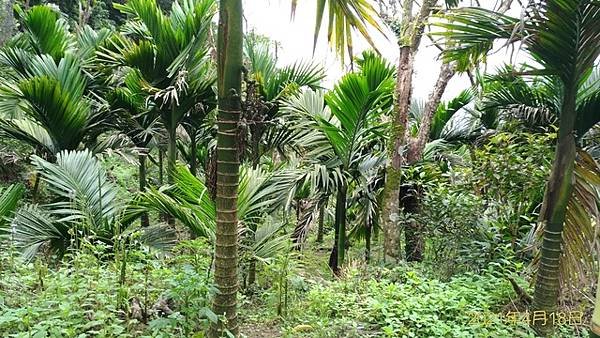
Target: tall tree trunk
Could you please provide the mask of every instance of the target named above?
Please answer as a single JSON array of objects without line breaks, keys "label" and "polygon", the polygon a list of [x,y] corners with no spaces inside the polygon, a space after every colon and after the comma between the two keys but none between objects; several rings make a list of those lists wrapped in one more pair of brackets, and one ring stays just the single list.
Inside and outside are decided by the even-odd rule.
[{"label": "tall tree trunk", "polygon": [[401,169],[405,161],[403,152],[404,150],[406,129],[412,93],[412,79],[414,63],[414,57],[410,46],[403,46],[400,50],[400,56],[397,73],[394,116],[392,124],[392,130],[388,152],[389,163],[386,169],[386,176],[383,194],[383,205],[381,221],[384,232],[384,261],[399,259],[399,237],[400,235],[398,225],[399,215],[399,199],[402,170]]},{"label": "tall tree trunk", "polygon": [[330,257],[329,264],[331,269],[338,275],[340,268],[344,261],[346,240],[346,206],[347,186],[343,183],[338,189],[336,198],[335,219],[335,234],[334,243]]},{"label": "tall tree trunk", "polygon": [[241,93],[243,33],[242,20],[242,0],[221,0],[219,12],[218,41],[218,107],[217,169],[216,222],[215,267],[215,283],[219,291],[214,298],[213,307],[213,312],[218,315],[225,315],[227,322],[211,325],[211,337],[218,337],[227,329],[233,336],[238,336],[237,304],[238,279],[237,272],[237,253],[238,249],[237,230],[237,201],[239,174],[239,159],[237,145],[237,132],[241,111]]},{"label": "tall tree trunk", "polygon": [[[408,142],[407,165],[411,165],[421,160],[425,146],[429,140],[430,131],[433,118],[441,101],[441,99],[449,82],[456,73],[454,65],[445,63],[441,66],[438,78],[431,93],[430,94],[424,108],[423,116],[420,122],[418,134],[416,138]],[[412,220],[406,224],[404,235],[405,237],[405,252],[407,261],[423,261],[424,240],[421,225],[411,217]],[[420,206],[420,196],[416,186],[406,186],[400,194],[400,206],[407,214],[415,214],[419,212]]]},{"label": "tall tree trunk", "polygon": [[[147,181],[147,175],[146,162],[147,156],[145,153],[138,156],[139,164],[139,191],[143,193],[146,189]],[[143,227],[149,227],[149,218],[147,213],[143,213],[140,218],[142,228]]]},{"label": "tall tree trunk", "polygon": [[454,64],[443,63],[441,67],[437,80],[432,91],[429,96],[427,101],[424,107],[423,116],[420,123],[417,138],[410,143],[407,159],[408,164],[412,164],[422,159],[423,153],[425,146],[429,140],[429,136],[431,132],[431,126],[434,116],[441,101],[443,95],[449,82],[456,73],[455,66]]},{"label": "tall tree trunk", "polygon": [[172,108],[170,125],[168,129],[168,138],[167,161],[167,180],[168,184],[174,184],[174,176],[176,171],[177,155],[177,124],[175,120],[175,112]]},{"label": "tall tree trunk", "polygon": [[322,201],[320,207],[319,206],[318,226],[316,242],[318,243],[322,243],[323,242],[324,230],[324,223],[325,209],[326,201]]},{"label": "tall tree trunk", "polygon": [[371,243],[372,227],[372,223],[368,220],[366,225],[365,223],[366,230],[365,239],[365,261],[368,263],[370,261],[371,251]]},{"label": "tall tree trunk", "polygon": [[417,16],[412,14],[414,0],[404,0],[402,7],[402,20],[398,40],[400,50],[399,57],[395,92],[394,113],[392,121],[391,137],[388,146],[388,164],[386,170],[386,179],[383,194],[381,221],[384,232],[384,260],[397,260],[399,256],[399,239],[400,235],[398,227],[399,199],[399,193],[402,171],[402,167],[406,161],[404,152],[407,141],[408,118],[412,97],[412,87],[414,67],[414,57],[419,47],[424,30],[425,23],[431,12],[432,8],[438,0],[424,0]]},{"label": "tall tree trunk", "polygon": [[[574,133],[576,98],[576,85],[566,87],[560,115],[558,138],[555,154],[555,158],[550,176],[546,189],[542,211],[540,214],[544,229],[541,257],[536,278],[534,297],[532,306],[535,311],[544,311],[548,314],[556,312],[559,293],[559,266],[562,249],[562,234],[568,202],[571,198],[574,178],[573,173],[576,154],[576,147]],[[553,324],[551,320],[545,321],[535,321],[531,323],[540,335],[549,335],[553,330]]]}]

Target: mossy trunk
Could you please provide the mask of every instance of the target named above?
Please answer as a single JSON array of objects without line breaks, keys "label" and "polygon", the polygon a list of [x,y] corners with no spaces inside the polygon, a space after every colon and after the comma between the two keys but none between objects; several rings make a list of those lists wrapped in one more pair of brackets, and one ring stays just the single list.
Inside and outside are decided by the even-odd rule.
[{"label": "mossy trunk", "polygon": [[[534,296],[532,307],[534,311],[544,311],[548,314],[556,312],[559,294],[559,267],[562,250],[562,235],[568,202],[571,198],[573,186],[573,175],[576,152],[575,136],[573,131],[576,115],[575,109],[576,85],[566,89],[561,110],[558,138],[552,170],[546,188],[541,217],[544,227],[543,241],[541,251],[541,257],[536,277]],[[531,322],[538,333],[543,336],[550,335],[553,330],[552,320]]]},{"label": "mossy trunk", "polygon": [[2,0],[0,3],[0,46],[4,45],[5,41],[11,38],[14,32],[15,26],[14,17],[13,12],[14,0]]},{"label": "mossy trunk", "polygon": [[[139,191],[143,193],[146,189],[147,183],[147,171],[146,164],[147,154],[141,154],[138,156],[139,164],[138,168],[139,172]],[[144,212],[140,218],[142,228],[143,227],[149,227],[149,220],[148,213]]]},{"label": "mossy trunk", "polygon": [[210,331],[212,337],[220,337],[226,330],[234,336],[238,336],[237,303],[238,280],[237,271],[238,248],[237,223],[237,201],[239,174],[239,159],[237,147],[237,132],[241,111],[241,94],[243,30],[242,23],[242,0],[220,0],[217,56],[218,80],[218,108],[217,167],[215,264],[215,283],[218,290],[213,303],[213,312],[218,315],[225,315],[226,321],[213,324]]},{"label": "mossy trunk", "polygon": [[390,142],[388,149],[389,164],[386,169],[386,176],[382,204],[381,223],[384,233],[384,261],[394,261],[399,259],[400,255],[400,247],[399,245],[400,233],[398,225],[399,215],[399,200],[402,171],[402,166],[405,162],[405,158],[402,150],[405,144],[405,136],[411,97],[412,97],[412,81],[414,62],[414,56],[410,46],[405,46],[400,48],[400,57],[398,67],[398,72],[396,86],[395,105]]},{"label": "mossy trunk", "polygon": [[398,33],[398,43],[400,51],[397,72],[395,94],[394,111],[389,142],[387,147],[388,159],[388,164],[386,168],[386,178],[382,201],[381,223],[384,233],[384,261],[391,261],[400,259],[400,232],[398,227],[400,198],[399,192],[402,174],[401,169],[406,163],[405,147],[408,143],[407,137],[408,119],[412,96],[414,65],[414,59],[419,47],[427,20],[438,0],[424,0],[419,9],[418,13],[413,13],[414,1],[410,0],[404,0],[401,7],[402,11],[400,27]]}]

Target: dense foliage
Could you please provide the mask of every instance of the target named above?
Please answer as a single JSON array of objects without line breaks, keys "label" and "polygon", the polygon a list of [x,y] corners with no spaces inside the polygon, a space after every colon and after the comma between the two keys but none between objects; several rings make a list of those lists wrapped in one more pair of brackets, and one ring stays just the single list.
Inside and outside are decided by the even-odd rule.
[{"label": "dense foliage", "polygon": [[[280,65],[277,42],[254,32],[244,34],[242,0],[133,0],[121,1],[63,0],[50,3],[43,1],[9,1],[1,31],[9,32],[0,49],[0,337],[238,337],[467,337],[600,336],[600,290],[597,286],[600,251],[600,66],[600,4],[591,0],[546,0],[523,4],[521,19],[507,14],[513,1],[467,7],[460,1],[317,1],[316,43],[322,20],[328,20],[328,40],[339,57],[351,56],[351,67],[328,87],[327,69],[311,60]],[[427,37],[441,50],[439,77],[426,101],[413,96],[414,57]],[[368,27],[383,31],[382,22],[396,35],[400,58],[395,64],[374,50],[353,53],[352,32],[357,31],[374,47]],[[499,41],[521,44],[526,63],[505,65],[491,71],[485,63]],[[443,92],[457,73],[466,73],[472,85],[450,99]],[[290,0],[293,14],[299,2]]]}]

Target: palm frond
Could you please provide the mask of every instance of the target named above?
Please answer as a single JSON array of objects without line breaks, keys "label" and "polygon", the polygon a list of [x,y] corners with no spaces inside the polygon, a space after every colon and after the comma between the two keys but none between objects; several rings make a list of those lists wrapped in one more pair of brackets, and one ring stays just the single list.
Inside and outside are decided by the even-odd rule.
[{"label": "palm frond", "polygon": [[524,27],[526,34],[525,43],[535,60],[547,70],[559,76],[565,85],[579,87],[585,79],[585,75],[592,67],[600,54],[600,49],[597,44],[600,39],[600,25],[596,24],[600,21],[600,4],[587,0],[577,0],[573,1],[561,0],[531,2],[525,13],[526,19]]},{"label": "palm frond", "polygon": [[69,246],[72,235],[69,234],[69,229],[54,216],[49,212],[35,205],[26,205],[18,210],[15,214],[12,224],[12,234],[13,242],[16,248],[22,251],[22,256],[26,261],[30,261],[45,244],[50,251],[60,257],[64,254]]},{"label": "palm frond", "polygon": [[15,119],[11,120],[7,119],[6,120],[0,119],[0,134],[28,144],[42,153],[50,154],[54,154],[58,152],[60,147],[56,144],[54,140],[42,126],[27,119]]},{"label": "palm frond", "polygon": [[108,181],[104,170],[96,158],[87,150],[82,151],[68,151],[62,152],[57,155],[56,163],[51,163],[34,155],[32,162],[43,179],[48,185],[48,189],[64,200],[50,205],[55,215],[62,217],[62,220],[71,220],[76,219],[88,225],[98,233],[110,231],[104,227],[112,224],[123,208],[122,200],[118,198],[118,189],[113,183]]},{"label": "palm frond", "polygon": [[469,7],[467,8],[459,8],[447,11],[434,16],[434,20],[433,25],[443,29],[439,31],[435,31],[429,34],[434,38],[438,37],[442,38],[437,42],[445,49],[442,54],[443,58],[446,62],[457,62],[457,69],[463,71],[480,62],[484,61],[492,48],[495,40],[507,40],[512,38],[516,28],[519,23],[518,19],[498,13],[482,8]]},{"label": "palm frond", "polygon": [[51,7],[47,5],[40,5],[33,7],[26,11],[22,20],[23,27],[26,32],[32,48],[39,54],[48,54],[56,61],[60,60],[63,56],[73,48],[74,40],[69,31],[67,22]]},{"label": "palm frond", "polygon": [[589,130],[600,122],[600,88],[594,92],[588,93],[578,104],[577,109],[577,119],[575,123],[575,129],[579,138],[586,134]]},{"label": "palm frond", "polygon": [[267,263],[281,253],[288,251],[290,247],[290,240],[289,235],[280,233],[284,225],[280,224],[279,225],[270,223],[266,223],[258,227],[254,235],[254,240],[250,246],[246,246],[242,244],[249,252],[252,257],[261,261]]},{"label": "palm frond", "polygon": [[[369,1],[365,0],[337,1],[338,0],[317,0],[316,20],[314,38],[314,48],[315,48],[321,28],[325,12],[327,11],[328,18],[327,39],[332,46],[339,57],[343,60],[346,50],[352,59],[353,50],[352,31],[357,30],[368,42],[372,48],[376,48],[371,36],[368,31],[369,26],[374,28],[383,34],[383,31],[378,22],[378,13]],[[297,0],[292,0],[292,9],[294,9]]]},{"label": "palm frond", "polygon": [[8,226],[15,210],[24,193],[24,186],[20,184],[13,184],[6,188],[0,188],[0,241],[10,233],[10,229]]}]

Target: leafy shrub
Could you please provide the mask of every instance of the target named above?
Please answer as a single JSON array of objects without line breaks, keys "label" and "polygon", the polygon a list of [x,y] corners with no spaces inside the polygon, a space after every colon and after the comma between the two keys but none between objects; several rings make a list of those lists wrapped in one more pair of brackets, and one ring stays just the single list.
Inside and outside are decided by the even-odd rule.
[{"label": "leafy shrub", "polygon": [[429,169],[432,179],[426,182],[421,215],[417,219],[422,223],[429,236],[429,258],[436,266],[442,277],[448,277],[462,271],[481,271],[487,268],[490,263],[510,265],[509,260],[522,262],[528,259],[524,251],[528,244],[526,238],[536,219],[538,210],[543,198],[544,187],[550,168],[555,134],[521,134],[498,133],[477,147],[471,150],[470,159],[443,172]]}]

